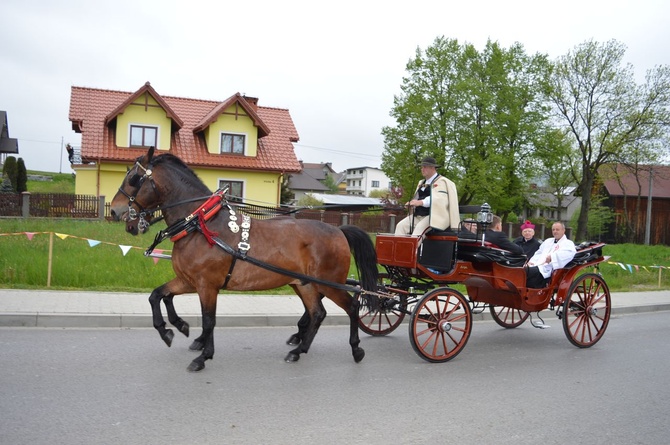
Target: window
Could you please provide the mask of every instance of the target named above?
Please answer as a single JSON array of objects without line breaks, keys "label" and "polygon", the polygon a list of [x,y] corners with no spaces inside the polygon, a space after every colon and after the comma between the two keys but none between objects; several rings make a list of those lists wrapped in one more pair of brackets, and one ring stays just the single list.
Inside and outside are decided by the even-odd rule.
[{"label": "window", "polygon": [[158,131],[157,127],[142,126],[136,125],[130,125],[130,147],[144,147],[157,146],[157,135]]},{"label": "window", "polygon": [[380,184],[378,180],[374,180],[372,181],[371,182],[371,187],[375,188],[379,188]]},{"label": "window", "polygon": [[244,154],[245,140],[245,135],[237,134],[231,134],[221,133],[221,153]]},{"label": "window", "polygon": [[243,202],[243,181],[219,180],[219,189],[224,189],[222,188],[228,187],[227,197],[228,196],[230,202]]}]

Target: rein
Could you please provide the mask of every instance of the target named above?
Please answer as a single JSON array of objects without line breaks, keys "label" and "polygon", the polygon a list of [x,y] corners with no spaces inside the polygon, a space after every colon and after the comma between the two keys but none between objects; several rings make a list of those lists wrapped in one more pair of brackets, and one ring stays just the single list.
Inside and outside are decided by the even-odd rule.
[{"label": "rein", "polygon": [[[222,288],[226,288],[237,260],[240,259],[267,270],[301,280],[303,283],[312,282],[353,293],[364,294],[376,294],[375,292],[365,291],[359,286],[355,286],[328,281],[275,266],[247,255],[250,246],[248,242],[249,238],[250,218],[244,214],[242,223],[238,226],[237,222],[237,216],[224,197],[225,190],[218,190],[202,205],[192,213],[183,219],[158,233],[153,242],[145,251],[144,256],[150,256],[157,245],[168,238],[173,242],[178,241],[196,230],[200,231],[211,245],[215,245],[233,257],[229,270]],[[230,214],[228,226],[232,233],[237,233],[242,228],[241,239],[237,251],[218,237],[218,233],[212,232],[204,224],[220,211],[224,206],[228,208]]]}]

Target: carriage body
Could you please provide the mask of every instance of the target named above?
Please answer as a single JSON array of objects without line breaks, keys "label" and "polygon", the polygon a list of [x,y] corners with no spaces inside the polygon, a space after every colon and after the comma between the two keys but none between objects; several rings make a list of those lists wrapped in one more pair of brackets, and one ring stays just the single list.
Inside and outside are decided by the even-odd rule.
[{"label": "carriage body", "polygon": [[[446,361],[456,356],[466,344],[472,324],[472,314],[488,309],[496,322],[506,328],[513,328],[522,324],[531,313],[540,311],[557,308],[556,314],[562,321],[568,339],[577,347],[590,347],[601,338],[608,323],[610,311],[610,295],[606,283],[598,273],[585,273],[584,269],[598,264],[606,259],[602,254],[603,243],[586,243],[579,245],[574,259],[564,268],[555,270],[547,286],[540,289],[526,288],[525,255],[514,254],[476,238],[461,238],[454,232],[429,233],[423,238],[390,234],[378,234],[376,240],[378,263],[386,269],[385,280],[380,290],[394,295],[396,302],[374,314],[369,313],[361,314],[360,327],[370,335],[386,335],[398,327],[406,315],[410,316],[410,337],[413,347],[422,358],[434,362]],[[453,288],[456,283],[466,288],[465,295]],[[532,324],[536,327],[546,327],[543,322]]]}]

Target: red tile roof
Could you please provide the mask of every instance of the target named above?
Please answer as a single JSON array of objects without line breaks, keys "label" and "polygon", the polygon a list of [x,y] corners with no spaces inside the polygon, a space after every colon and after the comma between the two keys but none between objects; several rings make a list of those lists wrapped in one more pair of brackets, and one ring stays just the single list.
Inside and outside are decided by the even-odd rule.
[{"label": "red tile roof", "polygon": [[[649,194],[649,170],[653,170],[652,183],[652,198],[670,198],[670,166],[661,165],[647,166],[639,166],[639,170],[637,176],[629,169],[620,164],[604,165],[598,170],[605,187],[610,196],[622,196],[635,197],[639,193],[641,197],[646,198]],[[618,174],[619,180],[616,179]]]},{"label": "red tile roof", "polygon": [[[118,148],[114,142],[114,129],[106,124],[108,118],[113,119],[138,92],[149,91],[165,108],[168,115],[179,130],[173,133],[170,151],[192,167],[298,172],[301,168],[294,151],[293,143],[298,142],[299,136],[287,109],[253,106],[238,93],[222,102],[165,96],[161,96],[147,83],[135,93],[73,86],[71,92],[69,119],[72,123],[73,130],[82,134],[81,150],[82,158],[92,161],[128,162],[145,153],[146,149],[128,148]],[[216,116],[216,110],[222,110],[222,104],[233,104],[236,100],[252,118],[259,129],[258,151],[256,157],[208,153],[202,134],[193,130],[205,128]]]}]

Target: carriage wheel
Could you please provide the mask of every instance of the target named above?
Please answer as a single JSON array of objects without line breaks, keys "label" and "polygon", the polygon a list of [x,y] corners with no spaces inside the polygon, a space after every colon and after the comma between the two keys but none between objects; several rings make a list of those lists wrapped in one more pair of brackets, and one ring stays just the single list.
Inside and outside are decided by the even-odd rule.
[{"label": "carriage wheel", "polygon": [[359,295],[359,301],[361,304],[359,308],[359,317],[358,324],[360,329],[367,334],[374,336],[383,336],[388,334],[395,330],[402,322],[407,312],[407,296],[395,294],[392,298],[380,298],[380,310],[373,311],[362,303]]},{"label": "carriage wheel", "polygon": [[562,316],[564,331],[569,341],[574,345],[581,348],[590,347],[599,341],[607,328],[611,312],[611,298],[609,289],[603,278],[599,275],[594,273],[587,273],[576,278],[570,288],[563,305]]},{"label": "carriage wheel", "polygon": [[524,311],[502,306],[489,306],[489,308],[492,318],[501,326],[508,329],[515,328],[524,323],[529,316],[529,313]]},{"label": "carriage wheel", "polygon": [[409,333],[412,346],[416,353],[427,361],[436,363],[450,360],[459,354],[465,346],[470,336],[472,325],[472,313],[467,300],[459,291],[449,288],[439,288],[429,292],[417,303],[412,312],[409,325]]}]

